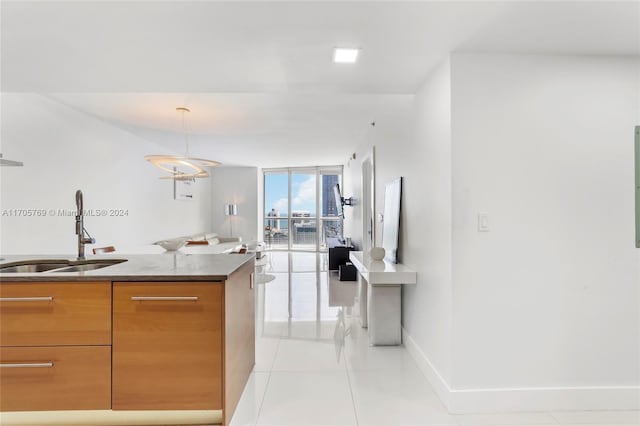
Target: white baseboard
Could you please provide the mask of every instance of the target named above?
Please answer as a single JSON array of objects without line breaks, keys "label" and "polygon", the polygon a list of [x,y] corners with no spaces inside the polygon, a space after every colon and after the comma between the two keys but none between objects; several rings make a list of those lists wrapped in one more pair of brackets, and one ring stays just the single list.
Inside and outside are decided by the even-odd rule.
[{"label": "white baseboard", "polygon": [[402,331],[404,345],[451,414],[460,414],[529,411],[572,411],[595,410],[640,410],[640,386],[582,387],[516,388],[462,389],[452,389],[414,340],[403,327]]},{"label": "white baseboard", "polygon": [[531,411],[582,411],[605,410],[640,410],[640,387],[559,387],[557,388],[523,388],[452,390],[451,402],[448,408],[451,413],[475,413]]},{"label": "white baseboard", "polygon": [[406,349],[412,357],[431,385],[434,389],[436,393],[446,407],[451,411],[449,408],[451,403],[450,399],[451,395],[451,389],[446,381],[431,362],[426,355],[404,328],[402,326],[402,341]]}]

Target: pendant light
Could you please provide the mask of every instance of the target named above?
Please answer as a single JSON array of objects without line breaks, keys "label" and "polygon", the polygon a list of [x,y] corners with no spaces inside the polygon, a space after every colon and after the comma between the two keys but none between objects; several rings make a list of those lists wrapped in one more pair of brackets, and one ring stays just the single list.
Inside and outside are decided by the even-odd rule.
[{"label": "pendant light", "polygon": [[0,166],[17,167],[22,167],[23,165],[23,163],[19,161],[10,160],[4,159],[2,154],[0,152]]},{"label": "pendant light", "polygon": [[209,173],[203,167],[211,167],[221,165],[216,161],[191,157],[189,155],[189,144],[188,135],[185,128],[185,113],[190,112],[189,108],[183,107],[177,107],[176,110],[182,114],[182,127],[185,143],[185,156],[163,155],[148,155],[143,158],[156,167],[170,174],[171,175],[161,177],[161,179],[186,180],[193,180],[196,178],[204,178],[209,177]]}]

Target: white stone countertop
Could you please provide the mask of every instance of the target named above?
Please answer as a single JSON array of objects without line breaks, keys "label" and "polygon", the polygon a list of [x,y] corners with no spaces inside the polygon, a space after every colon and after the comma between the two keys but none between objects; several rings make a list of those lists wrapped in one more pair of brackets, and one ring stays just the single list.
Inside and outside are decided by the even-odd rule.
[{"label": "white stone countertop", "polygon": [[[87,261],[124,259],[128,261],[98,269],[79,272],[58,272],[54,270],[42,272],[4,273],[0,272],[0,282],[35,281],[98,281],[102,280],[115,281],[222,281],[228,279],[231,274],[247,262],[255,261],[255,253],[241,254],[191,254],[178,251],[155,254],[137,254],[131,255],[123,254],[99,255],[87,256]],[[22,261],[48,260],[59,259],[66,262],[71,266],[84,263],[68,255],[6,255],[0,262],[0,268]]]},{"label": "white stone countertop", "polygon": [[386,260],[378,261],[371,259],[368,255],[364,255],[362,251],[350,251],[349,256],[351,261],[358,270],[361,275],[372,285],[416,284],[417,280],[417,273],[413,270],[402,264],[396,263],[392,263]]}]

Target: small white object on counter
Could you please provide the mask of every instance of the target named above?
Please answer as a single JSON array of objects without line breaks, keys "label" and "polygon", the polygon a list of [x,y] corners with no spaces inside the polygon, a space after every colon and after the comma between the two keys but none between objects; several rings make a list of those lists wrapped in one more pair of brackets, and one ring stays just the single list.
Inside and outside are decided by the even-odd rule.
[{"label": "small white object on counter", "polygon": [[369,254],[372,259],[376,261],[381,261],[384,259],[385,255],[385,249],[382,247],[374,247],[370,249]]}]

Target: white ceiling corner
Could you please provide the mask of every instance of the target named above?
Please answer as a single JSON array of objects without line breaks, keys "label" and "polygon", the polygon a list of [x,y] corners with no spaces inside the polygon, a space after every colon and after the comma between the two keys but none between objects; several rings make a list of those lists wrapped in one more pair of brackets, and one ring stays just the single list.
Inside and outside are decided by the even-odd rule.
[{"label": "white ceiling corner", "polygon": [[[37,92],[172,149],[181,150],[182,142],[176,106],[189,106],[193,112],[187,117],[194,155],[219,159],[225,163],[264,166],[281,166],[343,163],[363,138],[372,119],[387,126],[402,126],[414,95],[429,71],[453,51],[559,54],[640,55],[640,2],[421,2],[375,1],[221,2],[217,1],[43,2],[2,1],[1,20],[2,91],[9,92]],[[334,64],[331,57],[334,46],[362,48],[357,65]]]}]

